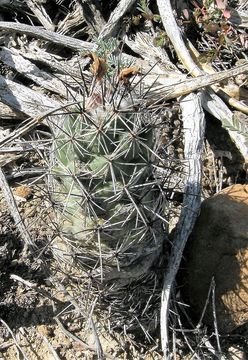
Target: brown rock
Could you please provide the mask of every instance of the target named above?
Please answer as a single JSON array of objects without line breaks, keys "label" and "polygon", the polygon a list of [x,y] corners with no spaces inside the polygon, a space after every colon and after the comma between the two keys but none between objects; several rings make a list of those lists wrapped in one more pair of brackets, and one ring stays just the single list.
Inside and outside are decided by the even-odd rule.
[{"label": "brown rock", "polygon": [[[186,250],[187,266],[187,275],[185,287],[185,295],[199,319],[203,309],[206,299],[207,299],[212,277],[215,279],[215,304],[218,328],[222,332],[229,332],[248,321],[248,185],[233,185],[220,192],[202,203],[201,213],[197,221]],[[206,313],[204,317],[204,322],[213,326],[213,315],[212,302],[210,298]]]}]

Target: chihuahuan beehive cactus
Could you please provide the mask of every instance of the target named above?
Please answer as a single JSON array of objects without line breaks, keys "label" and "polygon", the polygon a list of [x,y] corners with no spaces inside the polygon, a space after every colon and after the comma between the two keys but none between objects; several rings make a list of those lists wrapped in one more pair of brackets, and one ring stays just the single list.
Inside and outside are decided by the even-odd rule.
[{"label": "chihuahuan beehive cactus", "polygon": [[137,72],[135,67],[119,69],[116,62],[114,68],[110,68],[108,61],[91,54],[94,61],[91,68],[93,73],[90,85],[83,88],[84,99],[64,114],[62,122],[58,126],[55,138],[53,155],[55,164],[52,171],[56,180],[54,198],[58,209],[59,221],[64,247],[64,257],[72,257],[94,284],[110,291],[122,288],[148,275],[152,266],[158,261],[166,234],[164,187],[165,180],[160,169],[162,160],[159,155],[158,131],[160,131],[162,110],[157,106],[149,106],[146,102],[142,79],[134,85],[129,77]]}]

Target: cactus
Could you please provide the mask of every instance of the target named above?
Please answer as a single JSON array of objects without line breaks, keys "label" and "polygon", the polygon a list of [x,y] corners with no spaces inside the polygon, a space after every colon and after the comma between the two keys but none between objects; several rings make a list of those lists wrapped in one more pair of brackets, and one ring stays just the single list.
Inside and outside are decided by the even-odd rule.
[{"label": "cactus", "polygon": [[[142,80],[135,86],[127,79],[131,72],[135,74],[133,68],[120,69],[119,66],[109,66],[109,58],[105,57],[104,62],[106,66],[100,76],[96,71],[92,76],[92,82],[82,90],[88,95],[72,107],[68,107],[55,133],[53,149],[53,162],[52,173],[55,180],[53,198],[57,206],[58,219],[62,241],[56,243],[64,257],[71,260],[86,274],[94,287],[105,290],[104,302],[120,293],[122,297],[120,304],[124,305],[123,301],[132,287],[136,287],[139,280],[150,279],[155,283],[154,270],[160,259],[163,245],[167,232],[167,225],[165,213],[166,206],[164,191],[165,176],[162,170],[163,160],[159,154],[160,149],[159,134],[162,124],[163,109],[159,106],[152,107],[146,103]],[[95,54],[90,56],[99,62],[104,60]],[[150,295],[142,300],[141,310]]]}]

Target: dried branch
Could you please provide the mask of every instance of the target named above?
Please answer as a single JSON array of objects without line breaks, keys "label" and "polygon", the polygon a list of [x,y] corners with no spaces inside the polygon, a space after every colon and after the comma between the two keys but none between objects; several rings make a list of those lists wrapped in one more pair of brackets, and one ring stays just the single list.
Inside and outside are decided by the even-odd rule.
[{"label": "dried branch", "polygon": [[195,74],[197,76],[201,75],[202,73],[198,68],[191,56],[182,38],[182,36],[175,19],[171,5],[170,0],[157,0],[158,9],[166,32],[172,43],[175,51],[178,57],[182,63],[184,65],[191,75]]},{"label": "dried branch", "polygon": [[[166,86],[166,80],[164,80],[164,85],[159,85],[153,89],[148,94],[148,98],[154,96],[154,100],[160,93],[160,99],[171,99],[176,98],[180,96],[185,95],[208,86],[214,84],[218,83],[224,80],[237,75],[248,72],[248,63],[235,67],[229,70],[223,71],[216,73],[207,75],[203,75],[193,78],[187,79],[183,81],[178,82],[178,77],[176,82],[172,85],[171,84]],[[158,82],[156,83],[161,83],[161,79],[164,79],[164,77],[157,76],[157,79],[153,74],[153,80]],[[145,82],[146,78],[145,76],[144,80]]]},{"label": "dried branch", "polygon": [[114,11],[111,14],[109,19],[107,23],[100,33],[98,38],[104,39],[115,36],[116,34],[117,29],[120,23],[121,19],[128,10],[132,7],[135,2],[135,0],[121,0],[118,4]]},{"label": "dried branch", "polygon": [[57,27],[57,32],[61,34],[68,34],[73,31],[71,30],[74,28],[80,26],[83,28],[83,23],[84,25],[85,20],[83,16],[82,12],[79,6],[76,6],[73,11],[68,13],[66,17],[61,21],[59,23]]},{"label": "dried branch", "polygon": [[170,60],[165,50],[159,47],[154,46],[152,39],[147,33],[139,31],[135,35],[134,40],[130,39],[126,37],[125,42],[133,51],[137,53],[143,58],[152,66],[155,64],[154,70],[158,68],[162,74],[167,73],[173,77],[173,73],[176,73],[175,76],[184,77],[177,68]]},{"label": "dried branch", "polygon": [[[178,57],[191,75],[196,76],[201,76],[203,72],[197,65],[192,58],[182,38],[182,36],[176,22],[171,5],[170,0],[157,0],[160,15],[162,19],[163,25],[169,38],[173,45]],[[231,124],[233,129],[237,124],[237,131],[241,125],[234,122],[233,115],[225,104],[217,95],[213,96],[213,91],[209,88],[203,94],[204,99],[203,104],[204,108],[221,121],[225,127],[226,123]],[[237,132],[231,132],[227,126],[230,136],[236,144],[245,159],[247,158],[247,154],[248,152],[247,147],[245,150],[245,140],[242,133],[237,136]],[[220,105],[225,115],[224,117],[218,117]],[[208,99],[211,98],[211,106],[208,106]]]},{"label": "dried branch", "polygon": [[94,2],[89,2],[76,0],[77,3],[79,7],[80,7],[83,14],[84,19],[88,26],[92,31],[93,33],[98,34],[99,34],[106,24],[106,23],[100,12],[94,4]]},{"label": "dried branch", "polygon": [[32,26],[20,23],[8,22],[0,21],[0,30],[7,32],[12,32],[24,34],[45,40],[53,43],[54,44],[69,48],[77,51],[81,51],[86,50],[93,51],[97,48],[95,44],[73,38],[69,36],[63,35],[50,31],[42,29],[39,27]]},{"label": "dried branch", "polygon": [[43,8],[42,4],[34,0],[25,0],[26,3],[30,9],[34,14],[36,17],[44,27],[47,31],[48,30],[54,31],[55,27],[55,26],[52,22],[49,16],[46,12],[44,6]]},{"label": "dried branch", "polygon": [[53,109],[59,107],[60,103],[57,101],[51,99],[46,96],[31,89],[23,85],[19,84],[7,79],[0,75],[0,100],[4,103],[12,108],[12,109],[23,112],[29,116],[37,116],[48,109]]},{"label": "dried branch", "polygon": [[50,74],[46,72],[41,70],[35,65],[28,60],[24,59],[18,52],[16,49],[12,48],[10,49],[3,47],[0,53],[0,58],[5,64],[14,69],[21,74],[32,80],[34,82],[39,85],[43,88],[51,91],[55,93],[59,94],[64,97],[68,97],[68,92],[66,88],[64,83]]},{"label": "dried branch", "polygon": [[180,102],[184,127],[185,140],[184,149],[188,175],[187,176],[183,206],[176,228],[167,270],[164,279],[161,301],[161,318],[160,316],[162,349],[166,360],[169,353],[168,319],[169,315],[169,303],[171,294],[171,290],[180,264],[185,245],[194,225],[199,212],[201,201],[201,155],[203,147],[205,120],[200,101],[199,95],[191,94],[182,99]]}]

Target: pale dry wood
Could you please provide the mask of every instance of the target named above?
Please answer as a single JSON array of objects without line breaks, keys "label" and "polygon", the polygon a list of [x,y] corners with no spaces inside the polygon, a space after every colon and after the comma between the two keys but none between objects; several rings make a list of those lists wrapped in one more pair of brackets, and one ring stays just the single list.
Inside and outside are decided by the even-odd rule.
[{"label": "pale dry wood", "polygon": [[81,26],[79,27],[83,28],[83,24],[85,27],[85,20],[84,18],[80,7],[76,5],[72,11],[68,13],[64,19],[58,23],[57,30],[57,32],[64,35],[68,34],[72,32],[73,28]]},{"label": "pale dry wood", "polygon": [[[240,152],[244,158],[245,162],[248,163],[248,142],[247,137],[235,131],[229,129],[232,128],[232,123],[235,116],[231,110],[227,107],[220,97],[216,95],[214,91],[210,89],[207,93],[206,91],[202,92],[202,103],[204,108],[210,113],[211,113],[222,122],[223,126],[228,129],[228,132],[231,138],[234,142],[238,148]],[[247,129],[247,125],[243,125],[244,128]],[[246,136],[248,133],[246,129]]]},{"label": "pale dry wood", "polygon": [[[197,65],[192,58],[184,42],[180,31],[177,25],[173,12],[170,1],[168,0],[157,0],[160,15],[166,32],[172,43],[177,55],[190,74],[194,76],[200,76],[204,73]],[[229,131],[228,126],[227,127],[224,125],[233,123],[233,116],[232,112],[229,112],[229,109],[223,101],[215,93],[215,97],[213,94],[213,89],[207,88],[203,95],[203,106],[214,116],[219,119],[222,123],[228,130],[231,138],[239,149],[244,158],[247,160],[247,149],[245,149],[246,145],[245,146],[246,141],[245,137],[233,131]],[[224,118],[219,116],[219,109],[220,105],[222,109],[222,114],[225,114]],[[211,107],[207,103],[209,98],[211,98]]]},{"label": "pale dry wood", "polygon": [[[81,70],[84,69],[86,62],[85,58],[77,55],[73,56],[71,60],[66,61],[59,56],[51,54],[35,45],[36,44],[30,44],[22,49],[18,49],[18,53],[25,58],[39,62],[60,73],[68,75],[74,78],[82,80]],[[88,76],[85,73],[84,76]]]},{"label": "pale dry wood", "polygon": [[203,150],[203,145],[205,126],[205,119],[199,95],[193,93],[181,99],[180,104],[182,112],[182,116],[184,132],[185,171],[187,174],[183,205],[179,220],[176,226],[174,238],[172,244],[172,248],[168,264],[168,268],[164,277],[163,288],[161,298],[161,312],[160,319],[162,348],[165,360],[170,358],[168,329],[169,307],[170,297],[175,278],[180,265],[184,248],[194,225],[200,209],[201,199],[201,154]]},{"label": "pale dry wood", "polygon": [[[234,98],[229,96],[221,86],[217,87],[213,86],[214,91],[225,101],[239,111],[244,112],[242,113],[248,114],[248,106],[240,101]],[[206,73],[213,74],[211,73],[216,73],[216,72],[212,66],[211,63],[201,63],[199,59],[200,58],[200,54],[190,41],[188,39],[187,44],[187,48],[188,48],[193,59],[196,63],[198,67]]]},{"label": "pale dry wood", "polygon": [[54,44],[69,48],[76,51],[84,51],[82,50],[95,51],[96,49],[96,45],[88,42],[76,39],[69,36],[63,35],[50,31],[42,29],[39,27],[32,26],[21,23],[17,23],[11,22],[0,21],[0,30],[4,31],[9,34],[11,32],[24,34],[48,41]]},{"label": "pale dry wood", "polygon": [[49,109],[53,109],[59,106],[60,104],[59,102],[51,99],[46,96],[23,85],[19,84],[7,79],[0,75],[0,100],[15,110],[20,111],[25,114],[29,116],[38,116],[43,112]]},{"label": "pale dry wood", "polygon": [[[234,67],[232,69],[212,74],[207,75],[203,75],[193,78],[189,78],[185,80],[178,81],[178,78],[172,78],[158,75],[158,76],[153,75],[149,76],[149,74],[144,77],[143,80],[146,83],[147,87],[153,85],[153,86],[147,94],[147,98],[150,100],[158,101],[163,99],[166,100],[172,99],[184,95],[188,94],[192,92],[206,87],[210,85],[218,83],[230,77],[235,76],[248,72],[248,63],[246,64]],[[139,76],[137,79],[133,81],[135,83],[140,81]]]},{"label": "pale dry wood", "polygon": [[25,0],[26,3],[29,8],[40,22],[44,27],[47,30],[55,31],[55,26],[52,21],[48,14],[46,12],[45,8],[40,3],[35,0]]},{"label": "pale dry wood", "polygon": [[35,83],[43,87],[43,88],[53,92],[59,94],[63,97],[68,97],[68,92],[64,83],[50,74],[40,69],[34,64],[28,60],[24,59],[19,53],[16,49],[3,47],[0,51],[0,58],[2,62],[14,69],[19,73],[30,79]]},{"label": "pale dry wood", "polygon": [[[164,28],[173,45],[175,51],[179,59],[189,72],[190,76],[196,73],[197,67],[190,54],[182,38],[182,35],[177,25],[176,20],[174,16],[172,7],[171,6],[170,0],[157,0],[157,4]],[[196,75],[198,76],[202,74],[199,71]]]},{"label": "pale dry wood", "polygon": [[154,46],[152,37],[147,33],[140,31],[135,34],[135,36],[132,40],[125,36],[125,42],[134,52],[138,54],[144,59],[152,66],[154,67],[153,72],[157,70],[159,73],[166,74],[171,75],[169,76],[173,77],[174,72],[176,77],[181,77],[182,78],[186,76],[182,75],[175,65],[171,62],[165,50],[160,47]]},{"label": "pale dry wood", "polygon": [[106,22],[102,16],[102,15],[93,2],[82,1],[76,0],[76,2],[81,9],[85,21],[90,29],[91,29],[92,33],[99,34],[106,24]]},{"label": "pale dry wood", "polygon": [[12,109],[11,107],[1,102],[0,103],[0,118],[5,120],[9,119],[10,120],[19,119],[21,120],[26,118],[26,116],[22,113]]},{"label": "pale dry wood", "polygon": [[[0,147],[4,147],[5,145],[10,143],[14,140],[20,137],[29,132],[33,129],[39,124],[43,122],[52,130],[55,135],[60,129],[59,124],[63,119],[63,111],[68,108],[79,103],[78,99],[77,101],[71,102],[67,102],[63,104],[46,111],[42,111],[42,107],[39,108],[40,114],[34,117],[23,122],[21,126],[12,132],[2,140],[0,138]],[[62,110],[62,114],[60,113]]]},{"label": "pale dry wood", "polygon": [[127,11],[129,11],[136,1],[134,0],[120,0],[120,1],[117,6],[113,11],[111,14],[107,23],[102,30],[99,35],[99,38],[104,39],[112,37],[116,35],[117,30],[120,25],[121,20]]}]

